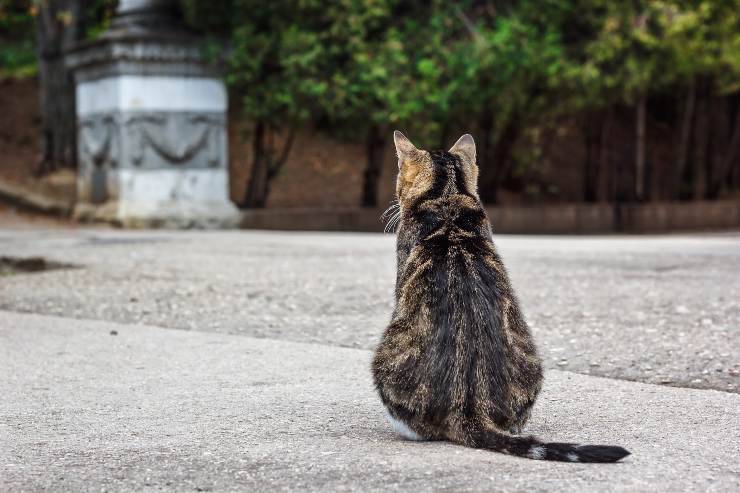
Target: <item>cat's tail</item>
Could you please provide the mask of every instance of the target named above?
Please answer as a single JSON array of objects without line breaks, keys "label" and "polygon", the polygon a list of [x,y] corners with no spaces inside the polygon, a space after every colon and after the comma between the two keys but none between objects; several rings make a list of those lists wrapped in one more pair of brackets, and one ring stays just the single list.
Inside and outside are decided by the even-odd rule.
[{"label": "cat's tail", "polygon": [[629,455],[629,451],[619,446],[595,445],[581,445],[569,443],[544,443],[532,436],[522,436],[512,435],[493,430],[487,430],[475,434],[466,445],[491,450],[516,456],[539,460],[588,463],[607,463],[616,462]]}]

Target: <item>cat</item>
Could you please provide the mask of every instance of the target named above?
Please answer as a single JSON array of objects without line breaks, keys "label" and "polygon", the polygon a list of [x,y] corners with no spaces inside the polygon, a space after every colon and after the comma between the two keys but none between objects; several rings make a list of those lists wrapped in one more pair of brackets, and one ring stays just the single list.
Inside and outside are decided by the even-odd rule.
[{"label": "cat", "polygon": [[493,244],[491,227],[477,192],[477,172],[475,142],[470,134],[463,135],[448,152],[418,150],[401,132],[395,131],[394,137],[399,167],[396,188],[398,207],[393,220],[398,222],[397,241],[397,271],[394,313],[371,362],[374,382],[393,428],[405,438],[415,440],[444,440],[470,447],[486,449],[532,459],[572,462],[615,462],[630,454],[623,447],[543,442],[532,436],[519,435],[542,386],[542,364],[502,262]]}]

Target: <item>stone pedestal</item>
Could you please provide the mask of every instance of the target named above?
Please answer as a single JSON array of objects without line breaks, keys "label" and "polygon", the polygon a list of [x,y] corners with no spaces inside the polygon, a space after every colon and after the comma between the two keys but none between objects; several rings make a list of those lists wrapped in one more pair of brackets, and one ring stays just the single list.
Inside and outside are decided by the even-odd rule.
[{"label": "stone pedestal", "polygon": [[79,163],[77,216],[111,221],[126,226],[201,227],[225,227],[237,225],[239,212],[228,199],[228,165],[226,129],[227,95],[223,81],[202,59],[196,40],[180,26],[177,0],[121,0],[110,30],[97,40],[78,46],[68,54],[68,63],[75,73]]}]

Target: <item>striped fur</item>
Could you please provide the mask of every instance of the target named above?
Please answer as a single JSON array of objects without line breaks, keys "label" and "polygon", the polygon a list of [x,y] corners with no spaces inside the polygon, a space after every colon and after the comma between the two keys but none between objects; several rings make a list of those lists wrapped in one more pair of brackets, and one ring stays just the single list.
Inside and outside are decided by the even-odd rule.
[{"label": "striped fur", "polygon": [[397,234],[397,274],[394,312],[373,359],[372,369],[377,390],[395,426],[411,438],[450,441],[471,447],[488,449],[528,458],[572,462],[613,462],[629,454],[621,447],[544,443],[533,437],[515,435],[527,421],[542,384],[541,361],[502,262],[492,242],[491,227],[477,193],[477,171],[473,138],[466,134],[449,152],[418,150],[398,131],[395,138],[399,162],[397,192],[400,208],[400,222]]}]

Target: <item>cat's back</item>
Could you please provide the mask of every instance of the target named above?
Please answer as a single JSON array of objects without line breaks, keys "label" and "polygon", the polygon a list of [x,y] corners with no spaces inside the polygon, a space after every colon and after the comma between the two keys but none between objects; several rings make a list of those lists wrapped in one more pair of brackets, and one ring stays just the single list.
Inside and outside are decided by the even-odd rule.
[{"label": "cat's back", "polygon": [[[398,281],[425,284],[439,294],[446,289],[456,286],[463,291],[475,291],[473,298],[492,288],[500,290],[505,288],[507,283],[506,274],[491,238],[490,227],[485,211],[478,201],[466,195],[453,195],[420,204],[411,211],[407,225],[412,232],[406,240],[409,253],[406,265],[399,266],[404,275]],[[454,297],[437,301],[456,301]]]},{"label": "cat's back", "polygon": [[404,227],[411,230],[410,237],[400,240],[407,242],[409,253],[403,265],[399,265],[396,306],[394,320],[411,332],[435,341],[443,346],[466,337],[469,344],[488,342],[485,346],[501,342],[503,322],[501,314],[511,305],[515,304],[506,273],[490,237],[490,228],[485,212],[478,202],[467,197],[454,195],[440,200],[427,202],[414,209]]}]

